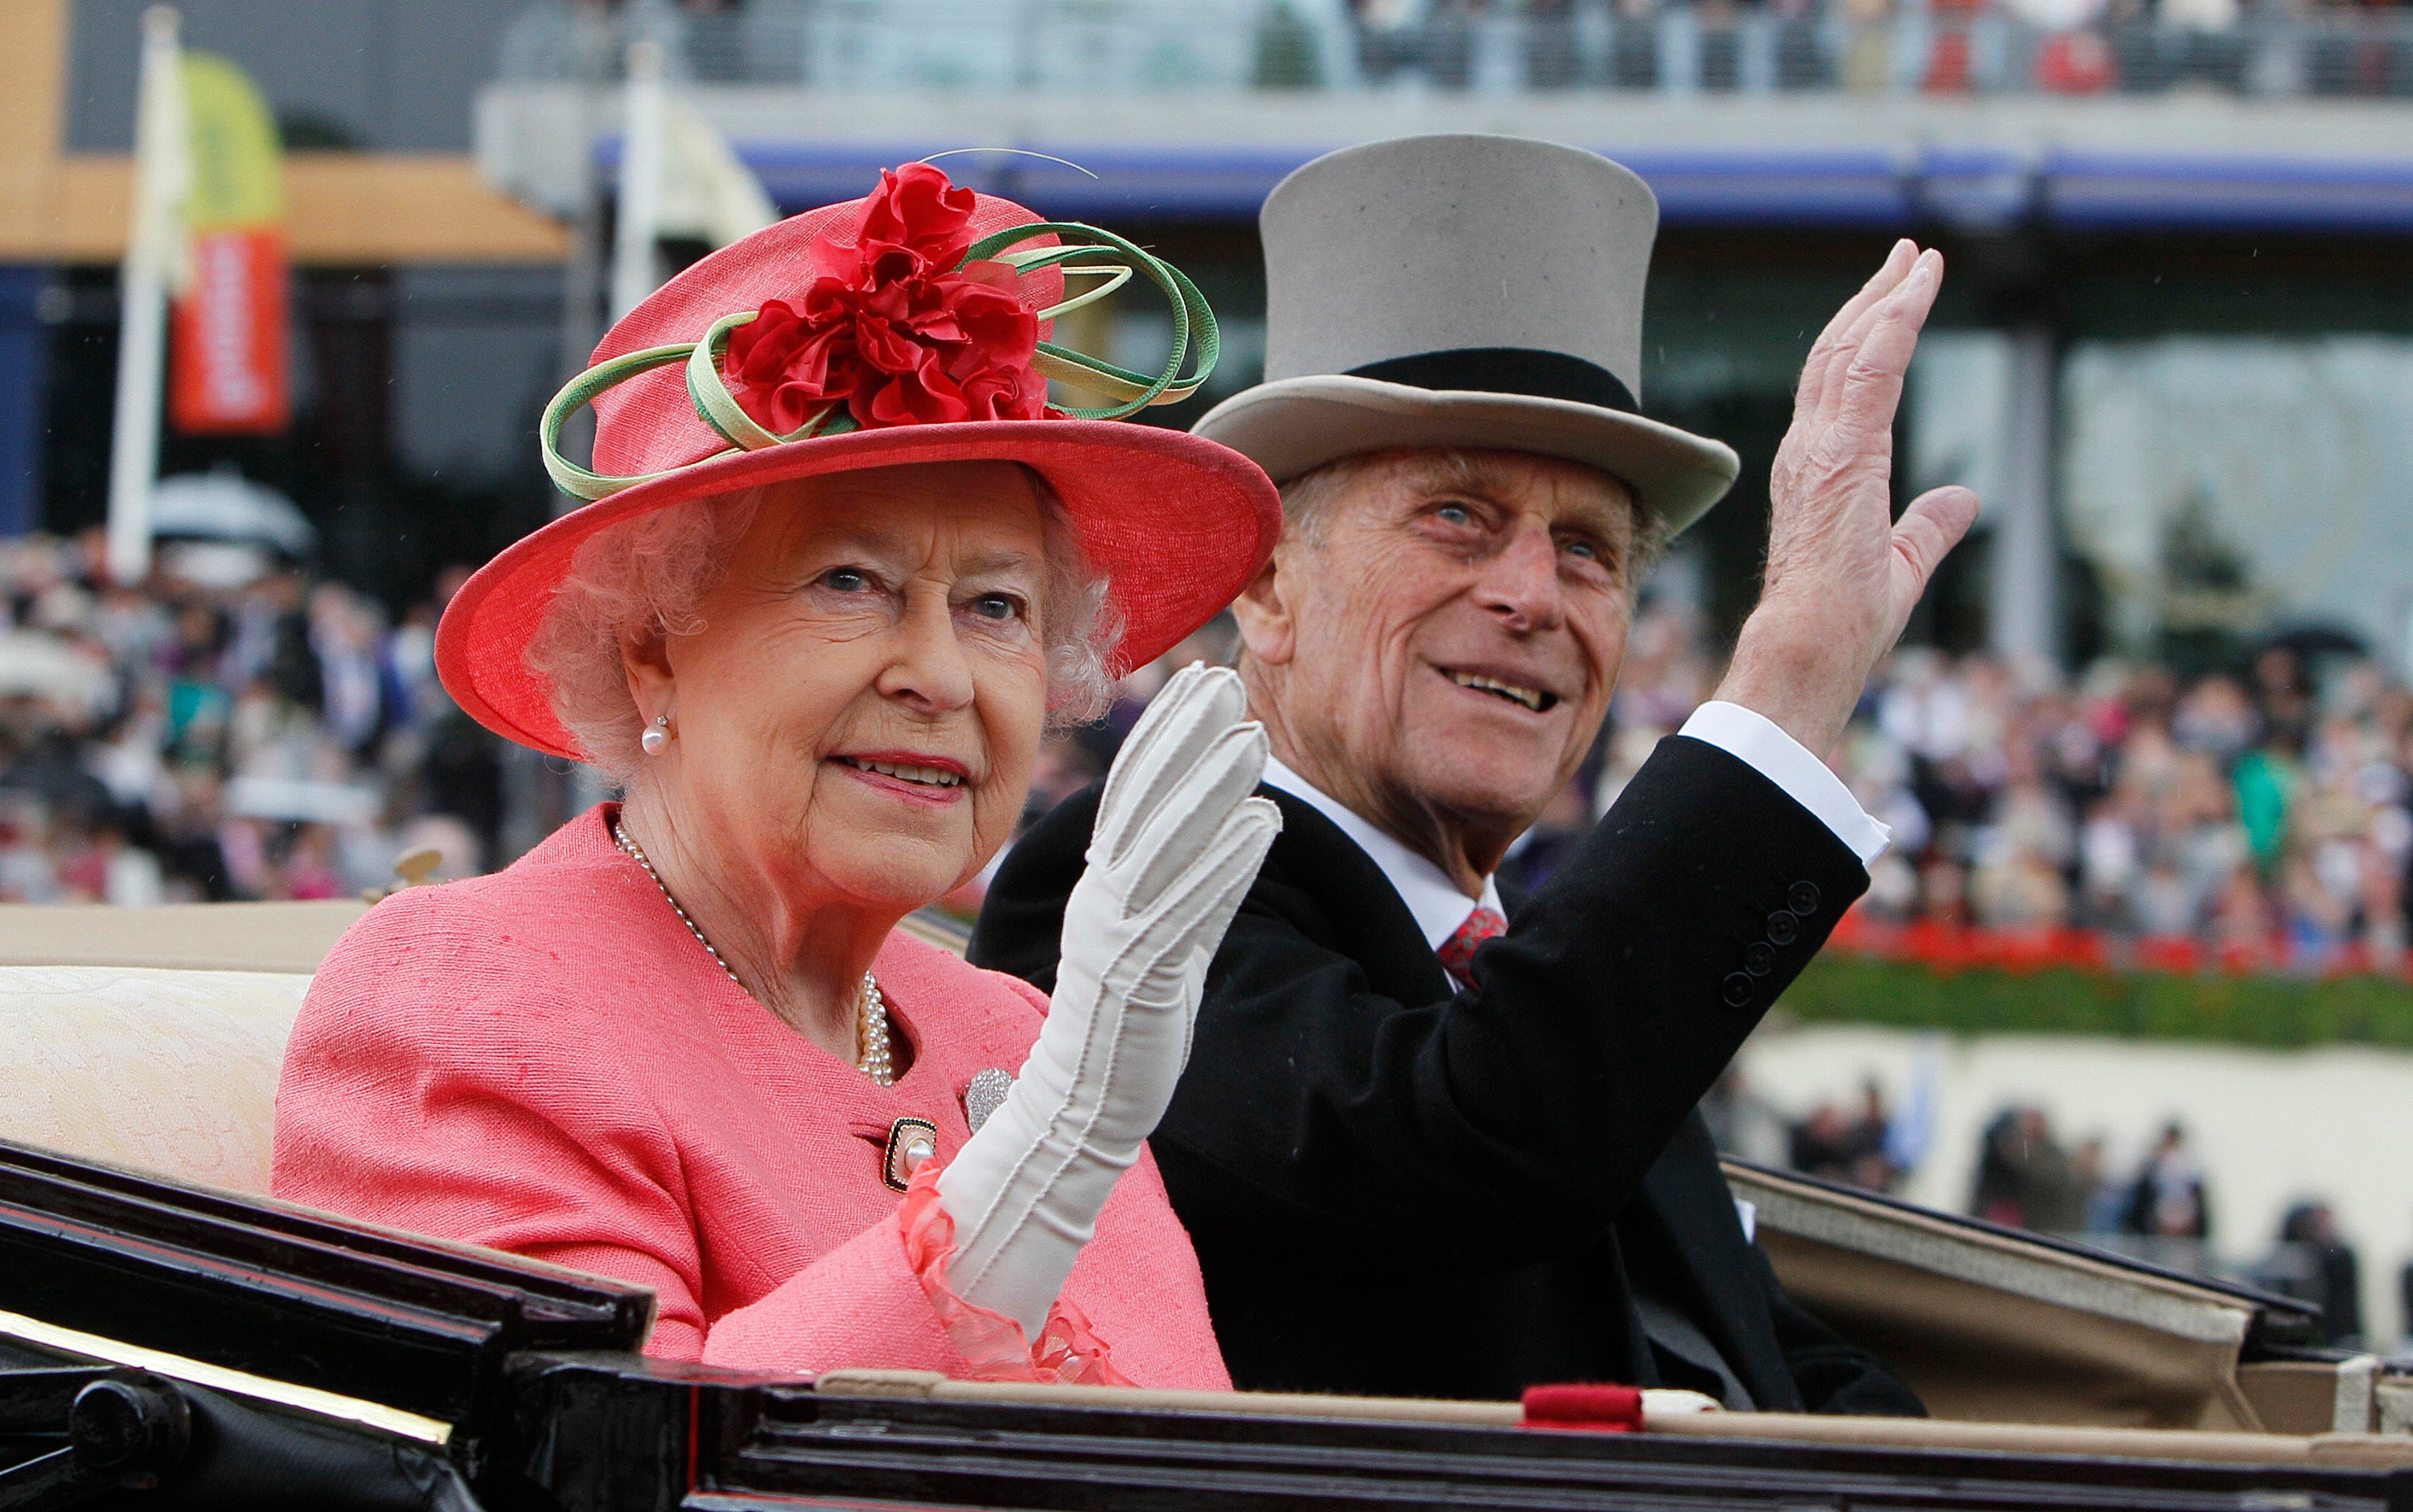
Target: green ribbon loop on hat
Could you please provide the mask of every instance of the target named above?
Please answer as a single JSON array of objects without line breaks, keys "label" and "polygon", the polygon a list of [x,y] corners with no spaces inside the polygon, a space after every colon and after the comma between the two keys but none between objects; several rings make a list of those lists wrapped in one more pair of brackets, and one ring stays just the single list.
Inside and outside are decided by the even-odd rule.
[{"label": "green ribbon loop on hat", "polygon": [[[1128,258],[1165,292],[1174,319],[1174,338],[1165,368],[1153,378],[1045,341],[1040,343],[1032,366],[1049,378],[1120,400],[1108,407],[1063,407],[1063,413],[1079,419],[1122,419],[1152,405],[1175,403],[1192,396],[1213,372],[1220,355],[1220,335],[1212,311],[1192,282],[1180,271],[1115,233],[1084,223],[1037,222],[1006,229],[972,244],[965,261],[991,259],[1007,261],[1023,271],[1063,265],[1065,273],[1111,272],[1118,275],[1104,287],[1050,308],[1042,318],[1052,318],[1103,297],[1131,277],[1131,268],[1121,264],[1073,265],[1076,260],[1110,251]],[[1018,244],[1047,234],[1088,237],[1087,244],[1007,252]],[[1185,378],[1180,375],[1194,337],[1197,349],[1196,369]]]},{"label": "green ribbon loop on hat", "polygon": [[717,320],[703,342],[676,344],[641,349],[599,363],[564,386],[548,404],[540,419],[540,435],[543,464],[555,485],[570,496],[591,502],[633,486],[673,475],[684,467],[644,474],[615,476],[596,473],[569,461],[559,450],[560,432],[569,416],[617,384],[654,369],[683,362],[689,393],[700,417],[732,446],[701,461],[712,461],[817,435],[837,434],[857,428],[841,406],[831,405],[799,430],[783,437],[762,428],[737,406],[718,374],[718,348],[725,347],[728,330],[756,318],[752,311]]},{"label": "green ribbon loop on hat", "polygon": [[597,474],[570,462],[559,451],[560,430],[570,415],[618,383],[647,371],[687,359],[693,345],[679,344],[641,349],[600,363],[571,379],[550,400],[540,417],[540,440],[545,468],[557,489],[589,502],[668,473],[616,477]]},{"label": "green ribbon loop on hat", "polygon": [[[1037,313],[1045,321],[1103,300],[1132,279],[1135,266],[1164,291],[1174,318],[1174,342],[1165,367],[1152,378],[1047,341],[1039,343],[1030,366],[1044,376],[1118,400],[1105,407],[1060,407],[1066,417],[1097,420],[1122,419],[1148,406],[1179,402],[1194,394],[1215,369],[1221,347],[1214,314],[1192,282],[1179,271],[1116,234],[1082,223],[1039,222],[1011,228],[975,243],[962,260],[1000,260],[1023,274],[1056,266],[1067,275],[1103,276],[1103,284]],[[721,378],[719,363],[732,331],[759,318],[756,311],[740,311],[717,319],[698,341],[647,348],[601,362],[563,385],[543,410],[539,429],[547,475],[561,491],[589,503],[696,465],[624,477],[600,474],[570,462],[559,451],[560,431],[570,416],[618,384],[658,368],[683,363],[686,386],[697,415],[731,446],[700,461],[714,461],[795,441],[852,432],[859,426],[843,403],[833,402],[792,433],[774,434],[745,412]],[[1014,250],[1015,244],[1042,235],[1071,233],[1095,239],[1089,243]],[[1131,263],[1084,260],[1110,254],[1125,256]],[[1194,341],[1195,370],[1182,376]]]}]

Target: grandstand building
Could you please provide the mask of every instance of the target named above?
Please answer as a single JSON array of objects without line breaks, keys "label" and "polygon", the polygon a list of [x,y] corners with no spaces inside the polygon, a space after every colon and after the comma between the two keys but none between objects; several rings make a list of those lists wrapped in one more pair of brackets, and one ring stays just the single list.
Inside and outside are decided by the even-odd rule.
[{"label": "grandstand building", "polygon": [[[1768,468],[1809,339],[1897,234],[1941,244],[1951,272],[1904,422],[1903,483],[1973,482],[1987,501],[1979,541],[1957,560],[1916,634],[2074,666],[2108,650],[2215,659],[2274,631],[2319,631],[2413,670],[2413,10],[2306,0],[187,0],[186,37],[248,68],[280,109],[289,143],[305,389],[297,437],[240,455],[319,515],[332,566],[389,597],[418,592],[442,561],[485,550],[549,508],[529,446],[537,407],[600,329],[627,43],[659,40],[674,81],[789,210],[861,193],[877,166],[956,148],[1020,148],[947,160],[958,179],[1154,243],[1195,274],[1226,320],[1226,362],[1205,403],[1252,380],[1261,322],[1252,216],[1268,187],[1311,156],[1352,142],[1427,130],[1515,132],[1602,150],[1652,183],[1665,215],[1646,334],[1646,409],[1739,446],[1745,482],[1670,565],[1660,586],[1730,626],[1752,598]],[[0,22],[13,214],[0,238],[0,526],[71,528],[98,517],[140,3],[27,0]],[[1167,337],[1161,316],[1137,300],[1081,313],[1121,363],[1142,366]]]}]

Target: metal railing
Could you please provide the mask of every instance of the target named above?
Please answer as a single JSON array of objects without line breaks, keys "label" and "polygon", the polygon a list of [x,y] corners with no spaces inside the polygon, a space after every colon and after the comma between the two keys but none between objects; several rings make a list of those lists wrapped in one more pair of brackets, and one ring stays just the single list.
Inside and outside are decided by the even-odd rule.
[{"label": "metal railing", "polygon": [[698,82],[807,86],[848,91],[1092,94],[1234,93],[1251,89],[1412,90],[1502,95],[1563,91],[1761,94],[1831,90],[1870,95],[2148,95],[2183,90],[2274,97],[2413,97],[2413,10],[2376,8],[2290,16],[2272,7],[2223,14],[2223,0],[2197,0],[2207,24],[2135,22],[2098,21],[2055,29],[2029,21],[2042,0],[736,0],[716,10],[656,1],[540,0],[513,21],[497,60],[503,80],[611,80],[631,37],[661,39],[675,72]]}]

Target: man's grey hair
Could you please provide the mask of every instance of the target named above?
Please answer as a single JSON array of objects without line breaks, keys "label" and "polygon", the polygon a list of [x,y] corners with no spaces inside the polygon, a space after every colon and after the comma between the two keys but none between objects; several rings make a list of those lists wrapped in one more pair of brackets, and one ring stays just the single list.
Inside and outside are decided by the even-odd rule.
[{"label": "man's grey hair", "polygon": [[[625,673],[622,645],[652,635],[694,635],[706,628],[698,607],[725,576],[736,546],[779,484],[682,502],[601,530],[581,545],[526,655],[526,665],[551,687],[553,709],[589,760],[625,787],[641,766],[643,723]],[[1060,727],[1085,723],[1105,711],[1115,691],[1109,667],[1123,630],[1110,601],[1108,577],[1091,568],[1054,492],[1035,470],[1024,467],[1040,503],[1046,565],[1040,625],[1046,653],[1050,724]]]},{"label": "man's grey hair", "polygon": [[[1354,454],[1316,467],[1280,485],[1285,531],[1295,531],[1314,546],[1324,544],[1333,503],[1369,477],[1396,472],[1407,473],[1412,483],[1429,489],[1459,489],[1474,494],[1497,493],[1502,487],[1499,464],[1485,452],[1453,448],[1397,448]],[[1671,538],[1663,516],[1644,509],[1627,486],[1634,530],[1631,557],[1627,567],[1627,586],[1636,587],[1656,564]],[[1586,468],[1606,481],[1619,481],[1601,469]]]}]

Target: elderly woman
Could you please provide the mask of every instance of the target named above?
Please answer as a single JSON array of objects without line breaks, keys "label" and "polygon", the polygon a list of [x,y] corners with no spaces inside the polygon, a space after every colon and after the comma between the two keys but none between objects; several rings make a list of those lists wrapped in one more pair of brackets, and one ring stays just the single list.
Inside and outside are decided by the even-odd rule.
[{"label": "elderly woman", "polygon": [[[1238,590],[1270,551],[1279,503],[1254,467],[1207,441],[1108,420],[1195,383],[1124,373],[1040,341],[1071,271],[1128,277],[1022,210],[910,164],[867,199],[789,220],[697,263],[625,319],[545,415],[547,464],[563,485],[593,500],[498,556],[451,603],[437,638],[443,681],[467,712],[514,741],[603,766],[626,793],[578,817],[501,874],[391,897],[347,934],[316,979],[290,1043],[278,1101],[274,1189],[300,1201],[614,1276],[657,1291],[653,1355],[763,1368],[909,1367],[979,1377],[1226,1386],[1194,1259],[1143,1144],[1172,1093],[1208,958],[1279,823],[1253,789],[1266,747],[1229,673],[1186,672],[1161,696],[1114,767],[1085,885],[1066,912],[1063,981],[1051,1000],[896,931],[902,916],[973,878],[1012,833],[1046,722],[1093,716],[1116,670],[1162,654]],[[1185,278],[1118,240],[1092,231],[1161,284],[1212,363],[1212,319]],[[600,396],[596,473],[563,461],[554,444],[564,414]],[[1073,373],[1121,402],[1070,413],[1045,408],[1047,373]]]}]

